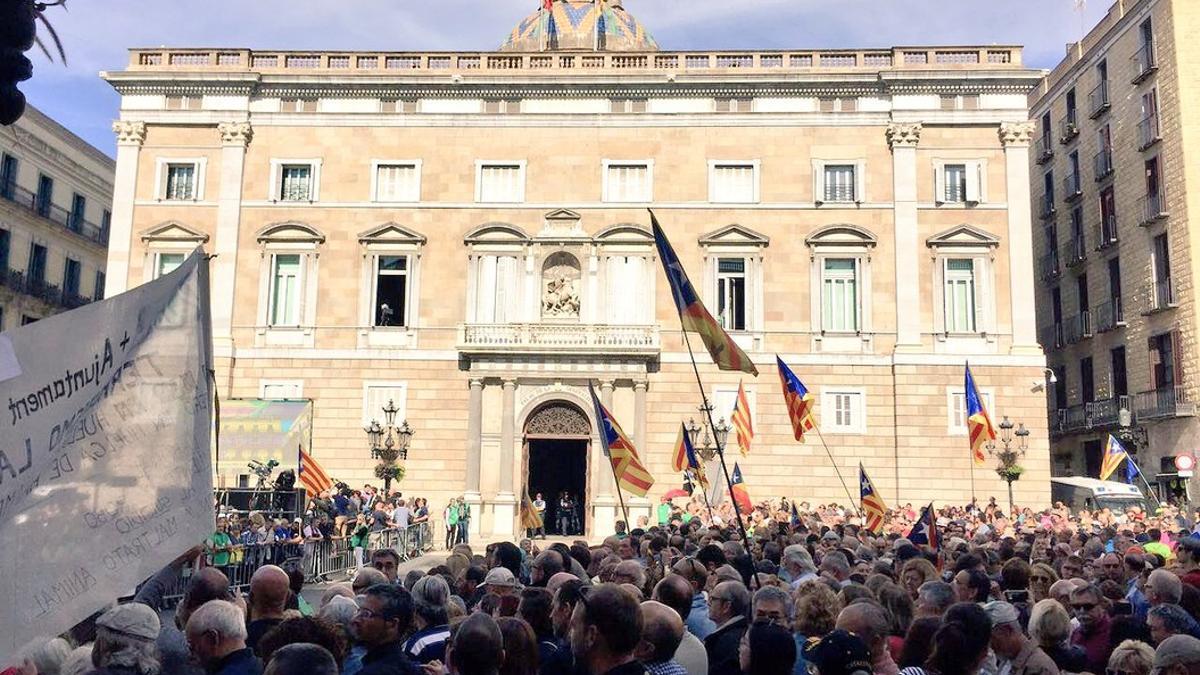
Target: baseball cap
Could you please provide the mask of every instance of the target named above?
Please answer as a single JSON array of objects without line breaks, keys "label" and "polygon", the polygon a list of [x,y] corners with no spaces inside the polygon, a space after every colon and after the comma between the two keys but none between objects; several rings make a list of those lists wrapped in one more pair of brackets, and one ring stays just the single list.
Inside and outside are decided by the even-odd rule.
[{"label": "baseball cap", "polygon": [[117,606],[104,614],[95,622],[97,626],[122,635],[147,641],[156,640],[161,628],[158,616],[150,607],[139,603],[130,603]]},{"label": "baseball cap", "polygon": [[819,639],[815,638],[810,639],[804,649],[804,659],[817,666],[821,675],[851,675],[857,673],[869,675],[873,672],[869,652],[863,640],[856,635],[845,630],[838,629]]},{"label": "baseball cap", "polygon": [[486,576],[483,585],[486,586],[493,586],[514,588],[520,586],[516,580],[514,575],[509,569],[502,567],[497,567],[489,571]]},{"label": "baseball cap", "polygon": [[1009,623],[1018,623],[1019,619],[1018,612],[1013,604],[1003,601],[992,601],[984,605],[984,610],[994,626]]}]

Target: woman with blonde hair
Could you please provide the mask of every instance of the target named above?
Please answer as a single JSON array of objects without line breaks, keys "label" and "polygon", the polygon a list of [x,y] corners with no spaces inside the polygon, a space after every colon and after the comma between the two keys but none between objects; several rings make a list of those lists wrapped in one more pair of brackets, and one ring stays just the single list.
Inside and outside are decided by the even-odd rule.
[{"label": "woman with blonde hair", "polygon": [[940,577],[934,565],[924,558],[912,558],[905,563],[901,570],[900,583],[915,603],[920,586],[929,581],[940,581]]},{"label": "woman with blonde hair", "polygon": [[1068,644],[1072,631],[1070,615],[1060,602],[1052,599],[1045,599],[1036,603],[1031,610],[1028,631],[1030,639],[1046,653],[1063,672],[1076,673],[1083,672],[1086,668],[1086,653],[1081,646]]},{"label": "woman with blonde hair", "polygon": [[1144,642],[1133,640],[1124,640],[1112,651],[1107,664],[1107,672],[1122,675],[1148,675],[1152,668],[1155,654],[1155,650]]},{"label": "woman with blonde hair", "polygon": [[1049,589],[1060,578],[1051,565],[1043,562],[1032,564],[1030,571],[1030,576],[1029,587],[1031,599],[1034,603],[1039,602],[1050,597]]},{"label": "woman with blonde hair", "polygon": [[824,581],[810,580],[801,584],[793,593],[795,612],[792,630],[797,649],[797,662],[794,672],[806,672],[807,665],[804,661],[803,650],[809,638],[821,638],[834,630],[837,618],[842,608],[842,604],[837,594]]},{"label": "woman with blonde hair", "polygon": [[455,552],[447,557],[445,565],[455,580],[460,580],[470,566],[470,559],[465,555],[459,552]]}]

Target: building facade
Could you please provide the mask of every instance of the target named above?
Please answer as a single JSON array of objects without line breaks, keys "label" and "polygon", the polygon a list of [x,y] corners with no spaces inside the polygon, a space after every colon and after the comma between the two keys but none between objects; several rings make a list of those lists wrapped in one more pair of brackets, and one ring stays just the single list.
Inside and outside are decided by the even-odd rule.
[{"label": "building facade", "polygon": [[1040,335],[1056,379],[1049,401],[1054,473],[1097,476],[1108,433],[1132,440],[1143,473],[1163,496],[1185,498],[1189,480],[1179,480],[1173,461],[1177,454],[1194,454],[1200,431],[1194,417],[1197,397],[1196,320],[1193,290],[1197,262],[1187,220],[1191,211],[1188,190],[1200,177],[1185,159],[1197,137],[1190,131],[1190,113],[1200,114],[1199,102],[1181,77],[1200,54],[1186,39],[1200,24],[1200,7],[1188,1],[1130,0],[1114,4],[1107,15],[1031,93],[1031,116],[1039,123],[1031,164],[1035,227],[1034,248],[1038,262]]},{"label": "building facade", "polygon": [[[329,472],[356,485],[373,479],[364,427],[390,399],[415,431],[401,489],[440,504],[464,493],[477,510],[471,527],[496,536],[510,535],[522,491],[577,494],[589,532],[610,532],[617,502],[612,475],[596,441],[588,382],[622,422],[658,481],[648,499],[628,500],[635,517],[682,480],[670,472],[670,451],[682,423],[700,416],[697,384],[653,245],[646,208],[653,206],[708,306],[761,367],[759,378],[744,377],[758,434],[748,457],[737,456],[753,498],[790,496],[817,503],[848,501],[829,454],[852,488],[861,461],[889,502],[958,501],[1004,493],[993,465],[972,470],[964,419],[963,366],[969,360],[994,417],[1020,420],[1032,431],[1018,503],[1046,504],[1049,472],[1042,351],[1037,342],[1030,229],[1027,95],[1039,74],[1023,67],[1019,47],[973,47],[717,52],[663,52],[619,2],[558,2],[520,22],[500,51],[452,53],[261,52],[248,50],[136,49],[126,70],[104,74],[121,95],[110,293],[153,279],[197,243],[213,252],[213,312],[222,396],[313,399],[313,452]],[[772,364],[776,353],[788,361],[815,394],[824,441],[794,442]],[[729,418],[740,377],[700,364],[718,418]]]},{"label": "building facade", "polygon": [[115,164],[113,160],[31,106],[20,120],[0,133],[0,331],[8,330],[104,297],[108,235]]}]

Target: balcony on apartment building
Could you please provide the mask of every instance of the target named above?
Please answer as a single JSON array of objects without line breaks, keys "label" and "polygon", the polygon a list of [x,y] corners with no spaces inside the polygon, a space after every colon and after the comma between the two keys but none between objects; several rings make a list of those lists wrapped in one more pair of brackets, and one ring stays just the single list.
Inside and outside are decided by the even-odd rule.
[{"label": "balcony on apartment building", "polygon": [[1049,133],[1045,133],[1034,141],[1034,154],[1038,165],[1044,164],[1052,159],[1054,155],[1054,151],[1053,146],[1054,142]]},{"label": "balcony on apartment building", "polygon": [[1189,400],[1186,388],[1175,386],[1170,386],[1137,393],[1133,397],[1133,405],[1132,409],[1138,420],[1144,420],[1191,416],[1195,414],[1195,404]]},{"label": "balcony on apartment building", "polygon": [[595,354],[657,356],[660,351],[659,328],[654,325],[611,325],[568,323],[515,323],[511,324],[467,324],[461,327],[457,349],[463,353],[486,354],[496,353],[557,354]]},{"label": "balcony on apartment building", "polygon": [[1076,344],[1093,336],[1093,332],[1089,310],[1085,309],[1078,313],[1067,318],[1064,323],[1064,338],[1066,344]]},{"label": "balcony on apartment building", "polygon": [[1093,308],[1090,314],[1095,332],[1100,333],[1111,331],[1126,325],[1123,313],[1122,299],[1118,296],[1097,305]]},{"label": "balcony on apartment building", "polygon": [[1147,226],[1166,218],[1169,214],[1167,207],[1167,200],[1165,194],[1160,187],[1159,192],[1152,194],[1148,194],[1140,199],[1140,219],[1139,224],[1143,226]]},{"label": "balcony on apartment building", "polygon": [[1078,200],[1082,197],[1082,178],[1079,172],[1073,171],[1064,177],[1063,182],[1063,199],[1068,203],[1072,203]]},{"label": "balcony on apartment building", "polygon": [[1052,192],[1043,195],[1041,198],[1041,208],[1040,215],[1042,220],[1046,220],[1053,217],[1056,213],[1055,199]]},{"label": "balcony on apartment building", "polygon": [[1095,154],[1093,158],[1093,164],[1095,181],[1100,182],[1112,175],[1115,168],[1113,162],[1112,148],[1105,147]]},{"label": "balcony on apartment building", "polygon": [[1119,426],[1119,413],[1122,408],[1129,408],[1131,396],[1118,396],[1112,398],[1079,404],[1051,412],[1051,433],[1061,434],[1109,429]]},{"label": "balcony on apartment building", "polygon": [[1086,240],[1082,233],[1078,236],[1073,237],[1068,241],[1067,248],[1068,253],[1065,264],[1067,268],[1072,268],[1084,263],[1087,258],[1087,251]]},{"label": "balcony on apartment building", "polygon": [[1111,105],[1109,97],[1109,92],[1108,81],[1106,80],[1099,83],[1096,87],[1092,89],[1088,96],[1089,104],[1089,118],[1094,119],[1110,109]]},{"label": "balcony on apartment building", "polygon": [[1059,142],[1064,145],[1069,143],[1078,137],[1080,130],[1077,121],[1077,110],[1069,110],[1059,121]]},{"label": "balcony on apartment building", "polygon": [[1059,261],[1059,255],[1057,250],[1051,250],[1041,256],[1039,262],[1040,278],[1043,280],[1049,280],[1057,278],[1061,275],[1061,271]]},{"label": "balcony on apartment building", "polygon": [[109,234],[107,227],[95,224],[85,220],[80,213],[61,208],[35,193],[17,185],[11,179],[0,185],[0,199],[15,204],[24,210],[97,244],[107,247]]},{"label": "balcony on apartment building", "polygon": [[0,268],[0,286],[7,288],[16,293],[30,296],[48,305],[69,310],[77,308],[90,303],[92,299],[66,292],[56,285],[48,283],[44,280],[28,277],[24,271]]},{"label": "balcony on apartment building", "polygon": [[1111,213],[1106,215],[1102,215],[1100,222],[1096,224],[1096,250],[1104,250],[1116,245],[1119,239],[1116,214]]},{"label": "balcony on apartment building", "polygon": [[1139,83],[1144,80],[1151,74],[1158,69],[1155,49],[1153,43],[1146,43],[1140,48],[1130,57],[1132,73],[1131,81],[1135,84]]},{"label": "balcony on apartment building", "polygon": [[1060,322],[1056,322],[1043,325],[1039,332],[1042,337],[1042,346],[1047,349],[1060,349],[1065,345],[1064,336],[1064,325]]},{"label": "balcony on apartment building", "polygon": [[1153,313],[1168,310],[1176,307],[1176,295],[1172,278],[1167,278],[1153,280],[1147,284],[1148,308],[1145,314]]},{"label": "balcony on apartment building", "polygon": [[1151,147],[1162,140],[1160,122],[1157,112],[1152,112],[1140,120],[1137,126],[1138,150],[1143,151]]}]

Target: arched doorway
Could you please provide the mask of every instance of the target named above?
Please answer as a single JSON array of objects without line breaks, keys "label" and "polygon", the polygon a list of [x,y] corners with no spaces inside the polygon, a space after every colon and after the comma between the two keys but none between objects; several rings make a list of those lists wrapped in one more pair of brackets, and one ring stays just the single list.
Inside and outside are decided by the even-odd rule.
[{"label": "arched doorway", "polygon": [[[541,406],[530,415],[524,429],[524,455],[525,473],[529,495],[533,500],[540,492],[547,503],[545,521],[546,533],[562,536],[582,535],[587,531],[588,477],[588,459],[591,440],[591,424],[586,414],[575,405],[564,401],[552,401]],[[564,494],[569,496],[569,508],[563,509],[560,500]]]}]

